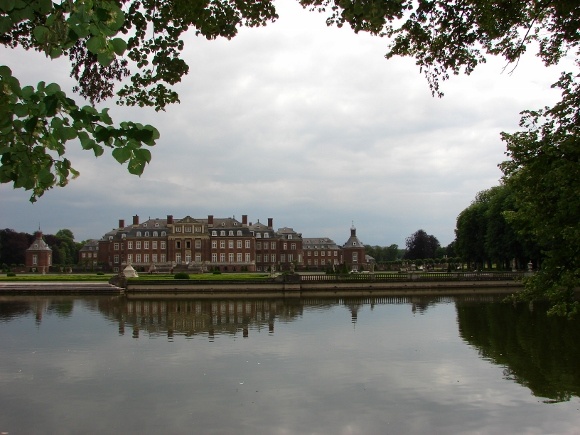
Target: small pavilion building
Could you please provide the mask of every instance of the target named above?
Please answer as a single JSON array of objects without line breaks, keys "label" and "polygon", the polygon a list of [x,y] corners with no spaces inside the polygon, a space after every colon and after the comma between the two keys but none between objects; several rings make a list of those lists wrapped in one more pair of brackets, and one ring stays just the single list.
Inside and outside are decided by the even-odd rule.
[{"label": "small pavilion building", "polygon": [[41,230],[35,233],[35,239],[31,245],[26,251],[25,256],[25,264],[27,272],[34,272],[47,273],[52,263],[52,250],[43,239]]}]

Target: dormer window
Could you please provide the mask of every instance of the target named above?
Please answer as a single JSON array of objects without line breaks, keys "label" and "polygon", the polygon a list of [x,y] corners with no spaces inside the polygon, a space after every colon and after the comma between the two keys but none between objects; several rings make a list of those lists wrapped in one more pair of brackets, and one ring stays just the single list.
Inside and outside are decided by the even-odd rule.
[{"label": "dormer window", "polygon": [[149,237],[150,234],[147,230],[145,233],[145,237]]},{"label": "dormer window", "polygon": [[166,236],[166,232],[164,231],[162,231],[161,234],[162,238],[164,236]]},{"label": "dormer window", "polygon": [[153,237],[158,237],[158,232],[156,231],[153,232]]},{"label": "dormer window", "polygon": [[261,238],[261,233],[257,232],[259,233],[256,233],[256,238]]},{"label": "dormer window", "polygon": [[159,227],[159,223],[157,221],[154,225],[155,227]]},{"label": "dormer window", "polygon": [[146,228],[147,227],[147,223],[143,223],[143,225],[142,226]]},{"label": "dormer window", "polygon": [[288,239],[292,239],[292,235],[290,233],[288,236]]},{"label": "dormer window", "polygon": [[141,231],[137,231],[136,235],[137,237],[141,237],[142,235]]},{"label": "dormer window", "polygon": [[352,245],[355,246],[358,244],[356,242],[352,242]]},{"label": "dormer window", "polygon": [[228,234],[229,236],[233,236],[234,234],[233,230],[230,230]]},{"label": "dormer window", "polygon": [[212,232],[212,236],[217,236],[217,231],[213,230]]},{"label": "dormer window", "polygon": [[264,233],[264,238],[269,238],[269,233]]},{"label": "dormer window", "polygon": [[121,238],[124,239],[126,238],[126,234],[121,234]]},{"label": "dormer window", "polygon": [[240,230],[237,231],[237,236],[242,236],[242,231]]},{"label": "dormer window", "polygon": [[221,230],[220,232],[220,236],[225,236],[226,234],[224,230]]}]

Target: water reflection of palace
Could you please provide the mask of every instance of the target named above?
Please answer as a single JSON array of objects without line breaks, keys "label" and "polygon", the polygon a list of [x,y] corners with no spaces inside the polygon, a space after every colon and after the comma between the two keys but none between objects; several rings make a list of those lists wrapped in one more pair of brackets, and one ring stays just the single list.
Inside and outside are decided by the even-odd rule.
[{"label": "water reflection of palace", "polygon": [[207,335],[211,340],[216,335],[226,334],[234,335],[241,332],[244,337],[248,336],[250,330],[274,332],[275,319],[289,321],[302,314],[302,304],[287,304],[282,301],[256,300],[126,300],[123,311],[118,319],[120,334],[124,334],[127,329],[132,329],[132,337],[137,337],[144,332],[150,335],[166,335],[170,337],[176,334],[192,337],[196,335]]},{"label": "water reflection of palace", "polygon": [[149,336],[165,336],[183,335],[187,337],[193,337],[197,335],[207,335],[211,340],[217,335],[235,335],[240,333],[247,338],[251,331],[274,333],[275,321],[290,322],[303,315],[304,310],[317,309],[329,309],[335,306],[344,306],[350,313],[353,325],[357,322],[359,309],[367,305],[372,310],[375,305],[390,304],[411,304],[411,311],[423,313],[430,306],[440,302],[451,303],[455,299],[448,297],[412,298],[401,296],[385,296],[361,298],[315,298],[289,299],[238,299],[224,300],[202,299],[118,299],[118,303],[105,306],[101,304],[100,310],[110,318],[114,318],[119,323],[119,333],[125,335],[129,329],[135,339],[145,333]]}]

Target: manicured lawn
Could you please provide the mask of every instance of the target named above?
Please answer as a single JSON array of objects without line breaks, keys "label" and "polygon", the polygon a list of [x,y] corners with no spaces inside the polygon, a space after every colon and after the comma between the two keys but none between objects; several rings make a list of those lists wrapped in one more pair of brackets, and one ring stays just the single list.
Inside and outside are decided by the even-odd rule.
[{"label": "manicured lawn", "polygon": [[46,275],[38,274],[15,274],[17,276],[9,277],[4,273],[0,275],[0,281],[36,281],[40,282],[85,281],[107,281],[114,275],[110,274],[101,275],[93,274],[44,274]]},{"label": "manicured lawn", "polygon": [[[219,274],[206,273],[202,274],[189,274],[189,280],[194,280],[259,280],[268,278],[271,275],[263,273],[227,273]],[[163,280],[174,279],[174,274],[151,274],[141,273],[138,278],[130,278],[130,280]]]}]

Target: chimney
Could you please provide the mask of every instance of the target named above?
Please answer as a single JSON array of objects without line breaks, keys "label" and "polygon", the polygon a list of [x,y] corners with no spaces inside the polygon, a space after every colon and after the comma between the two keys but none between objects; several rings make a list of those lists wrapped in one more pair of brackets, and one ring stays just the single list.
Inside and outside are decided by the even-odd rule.
[{"label": "chimney", "polygon": [[173,215],[167,215],[167,223],[168,225],[172,225],[173,223]]},{"label": "chimney", "polygon": [[125,223],[124,219],[119,219],[119,229],[123,228],[125,227]]},{"label": "chimney", "polygon": [[214,216],[212,215],[208,215],[208,226],[213,226]]},{"label": "chimney", "polygon": [[268,228],[271,229],[273,228],[273,218],[268,218]]},{"label": "chimney", "polygon": [[138,224],[139,226],[139,217],[140,216],[137,215],[133,216],[133,225],[137,226]]},{"label": "chimney", "polygon": [[248,219],[247,215],[242,215],[242,225],[247,226],[248,223]]}]

